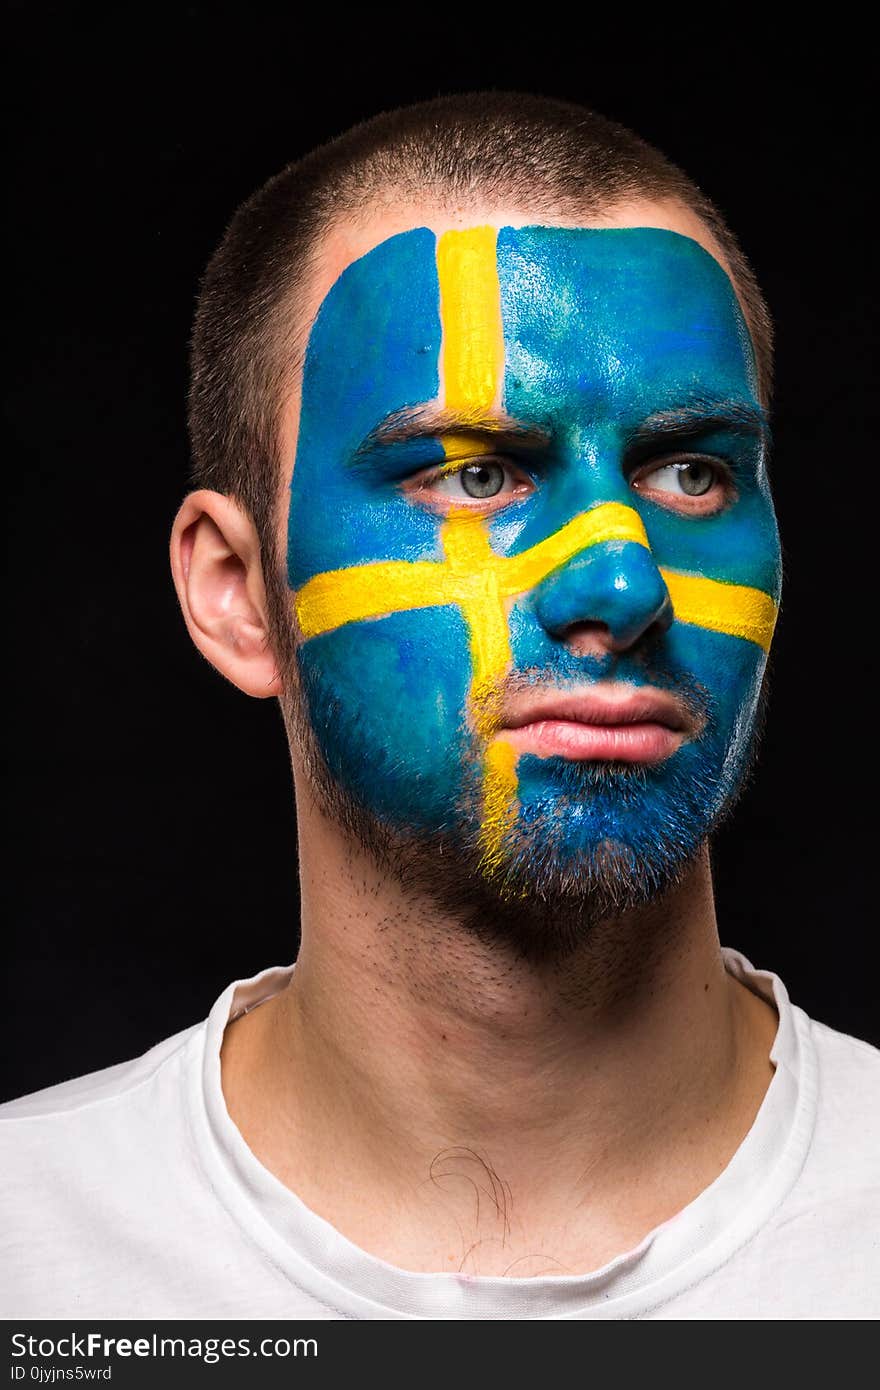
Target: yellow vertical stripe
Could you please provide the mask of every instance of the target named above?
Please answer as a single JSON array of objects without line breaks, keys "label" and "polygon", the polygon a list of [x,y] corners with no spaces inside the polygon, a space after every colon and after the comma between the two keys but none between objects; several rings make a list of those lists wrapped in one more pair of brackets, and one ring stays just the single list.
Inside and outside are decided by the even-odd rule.
[{"label": "yellow vertical stripe", "polygon": [[504,859],[503,848],[504,836],[516,817],[518,785],[516,771],[517,754],[512,745],[502,740],[497,740],[488,745],[483,764],[483,809],[481,830],[482,868],[491,874],[502,868]]},{"label": "yellow vertical stripe", "polygon": [[460,231],[448,231],[438,238],[437,255],[442,333],[441,357],[446,409],[468,415],[476,414],[489,408],[495,400],[503,379],[504,349],[500,294],[496,260],[497,228],[485,226]]},{"label": "yellow vertical stripe", "polygon": [[[460,414],[464,421],[479,417],[499,401],[504,374],[504,347],[500,291],[496,259],[497,229],[487,226],[448,232],[438,238],[437,257],[442,332],[441,373],[446,410]],[[498,685],[512,663],[506,608],[499,586],[499,575],[484,519],[468,513],[450,516],[444,525],[442,540],[447,563],[454,580],[463,585],[461,608],[468,630],[473,673],[468,697],[477,735],[488,740],[497,721]],[[484,869],[491,872],[500,866],[502,836],[516,811],[516,755],[510,746],[488,742],[484,756],[481,837]],[[445,451],[448,459],[467,453],[467,439],[448,437]]]},{"label": "yellow vertical stripe", "polygon": [[471,704],[476,727],[480,733],[487,733],[492,726],[498,682],[506,673],[512,662],[507,615],[499,583],[499,574],[483,518],[465,510],[451,512],[443,526],[441,534],[447,564],[461,593],[461,609],[468,627],[472,665]]}]

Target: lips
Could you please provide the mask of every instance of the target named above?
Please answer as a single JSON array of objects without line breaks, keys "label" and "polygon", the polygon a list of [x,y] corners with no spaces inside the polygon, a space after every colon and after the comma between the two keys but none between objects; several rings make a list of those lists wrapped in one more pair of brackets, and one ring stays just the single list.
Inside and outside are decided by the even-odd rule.
[{"label": "lips", "polygon": [[549,688],[527,691],[505,702],[496,734],[520,752],[542,757],[559,756],[573,760],[607,760],[652,764],[668,759],[695,731],[692,717],[679,699],[668,692],[648,687],[637,688],[620,683],[606,682],[576,689]]}]

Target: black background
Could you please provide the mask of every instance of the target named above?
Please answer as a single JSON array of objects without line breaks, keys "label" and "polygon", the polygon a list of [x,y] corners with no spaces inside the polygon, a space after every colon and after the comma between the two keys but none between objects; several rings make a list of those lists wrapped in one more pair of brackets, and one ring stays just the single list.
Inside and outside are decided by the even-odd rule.
[{"label": "black background", "polygon": [[11,544],[7,578],[10,920],[3,1095],[12,1096],[131,1056],[202,1017],[229,980],[295,957],[297,913],[295,830],[286,746],[275,703],[251,701],[227,684],[193,651],[177,609],[166,562],[169,526],[186,486],[185,388],[187,340],[199,275],[236,204],[291,158],[374,111],[441,92],[500,86],[578,99],[636,129],[684,167],[723,209],[755,265],[777,321],[778,357],[773,478],[786,556],[786,593],[774,652],[771,714],[758,776],[715,851],[721,939],[783,977],[795,1002],[831,1025],[880,1042],[874,999],[874,923],[866,906],[877,781],[868,766],[875,698],[866,670],[875,645],[876,490],[866,278],[876,250],[867,201],[872,180],[866,78],[855,63],[859,37],[805,29],[774,41],[733,24],[726,35],[694,21],[649,32],[623,10],[599,31],[592,16],[563,22],[562,12],[489,15],[485,29],[445,11],[407,20],[332,17],[321,30],[304,9],[13,6],[7,270],[11,346],[5,492]]}]

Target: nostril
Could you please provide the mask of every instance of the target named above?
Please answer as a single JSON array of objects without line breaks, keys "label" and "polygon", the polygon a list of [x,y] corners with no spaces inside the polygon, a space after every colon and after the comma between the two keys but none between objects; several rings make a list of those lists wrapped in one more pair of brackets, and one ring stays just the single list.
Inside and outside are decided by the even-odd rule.
[{"label": "nostril", "polygon": [[560,635],[565,645],[573,655],[580,657],[603,657],[615,651],[618,645],[607,623],[595,621],[580,621],[572,624]]}]

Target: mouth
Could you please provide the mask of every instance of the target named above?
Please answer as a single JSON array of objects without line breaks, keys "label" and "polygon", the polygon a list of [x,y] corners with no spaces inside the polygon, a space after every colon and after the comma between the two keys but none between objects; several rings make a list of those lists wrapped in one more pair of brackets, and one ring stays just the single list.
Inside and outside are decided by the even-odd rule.
[{"label": "mouth", "polygon": [[696,732],[693,719],[679,699],[665,691],[649,687],[636,688],[620,682],[602,682],[591,686],[564,690],[550,687],[525,692],[505,703],[495,736],[511,744],[518,753],[543,757],[561,757],[571,760],[602,760],[656,765],[669,757]]}]

